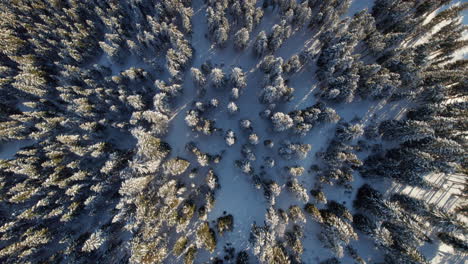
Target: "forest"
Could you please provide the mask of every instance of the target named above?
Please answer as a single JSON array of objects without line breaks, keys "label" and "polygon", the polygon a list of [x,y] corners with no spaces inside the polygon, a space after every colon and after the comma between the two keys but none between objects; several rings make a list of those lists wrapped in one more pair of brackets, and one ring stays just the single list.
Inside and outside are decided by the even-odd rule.
[{"label": "forest", "polygon": [[468,2],[462,0],[66,0],[0,0],[0,263],[258,264],[468,264]]}]

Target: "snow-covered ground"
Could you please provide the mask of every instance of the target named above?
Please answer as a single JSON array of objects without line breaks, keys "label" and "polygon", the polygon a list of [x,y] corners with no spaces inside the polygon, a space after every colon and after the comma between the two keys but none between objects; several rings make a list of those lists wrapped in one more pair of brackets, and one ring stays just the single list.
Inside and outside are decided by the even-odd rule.
[{"label": "snow-covered ground", "polygon": [[4,142],[0,142],[0,159],[10,159],[14,158],[14,156],[19,150],[23,148],[31,145],[35,143],[35,141],[33,140],[28,139],[24,140],[19,140]]},{"label": "snow-covered ground", "polygon": [[352,2],[350,7],[348,10],[347,14],[348,16],[352,16],[356,13],[361,11],[365,9],[368,9],[369,12],[372,11],[373,3],[374,5],[374,0],[352,0]]}]

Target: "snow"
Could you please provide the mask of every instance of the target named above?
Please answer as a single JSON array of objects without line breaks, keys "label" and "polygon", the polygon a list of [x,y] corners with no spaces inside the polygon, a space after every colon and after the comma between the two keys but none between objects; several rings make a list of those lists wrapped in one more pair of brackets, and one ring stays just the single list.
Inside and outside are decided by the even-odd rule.
[{"label": "snow", "polygon": [[14,158],[14,156],[19,150],[23,148],[31,145],[35,143],[35,141],[30,139],[25,139],[27,140],[17,140],[4,142],[0,142],[0,159],[10,159]]},{"label": "snow", "polygon": [[357,13],[367,8],[370,13],[371,11],[375,0],[352,0],[351,6],[350,6],[348,10],[347,15],[351,17],[356,13]]},{"label": "snow", "polygon": [[134,148],[137,142],[135,138],[131,136],[131,134],[125,131],[116,128],[108,127],[106,133],[107,135],[106,140],[110,143],[114,144],[118,149],[126,150]]},{"label": "snow", "polygon": [[427,190],[417,187],[403,186],[399,184],[395,184],[393,187],[395,191],[412,196],[417,198],[422,199],[428,203],[435,204],[448,210],[453,209],[462,199],[463,190],[465,182],[465,179],[463,175],[452,175],[438,174],[434,173],[427,176],[425,178],[427,181],[435,185],[439,190]]},{"label": "snow", "polygon": [[17,107],[20,111],[25,112],[29,112],[33,111],[33,108],[29,107],[24,104],[24,102],[21,102],[17,104]]},{"label": "snow", "polygon": [[462,22],[464,23],[462,24],[468,24],[468,10],[466,10],[462,12],[463,18]]}]

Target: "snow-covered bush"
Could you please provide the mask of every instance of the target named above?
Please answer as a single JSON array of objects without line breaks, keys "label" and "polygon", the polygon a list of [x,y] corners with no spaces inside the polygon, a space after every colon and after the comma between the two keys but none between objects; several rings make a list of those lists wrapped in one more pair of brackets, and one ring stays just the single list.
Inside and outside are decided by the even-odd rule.
[{"label": "snow-covered bush", "polygon": [[287,130],[292,127],[294,123],[292,118],[288,115],[281,112],[276,112],[276,113],[272,115],[271,119],[274,129],[279,132]]},{"label": "snow-covered bush", "polygon": [[218,89],[222,89],[225,88],[226,82],[226,78],[222,69],[216,68],[215,68],[211,70],[210,76],[210,80],[213,86]]},{"label": "snow-covered bush", "polygon": [[233,131],[229,129],[226,133],[225,138],[226,144],[229,146],[231,146],[235,144],[236,142],[236,137],[234,131]]}]

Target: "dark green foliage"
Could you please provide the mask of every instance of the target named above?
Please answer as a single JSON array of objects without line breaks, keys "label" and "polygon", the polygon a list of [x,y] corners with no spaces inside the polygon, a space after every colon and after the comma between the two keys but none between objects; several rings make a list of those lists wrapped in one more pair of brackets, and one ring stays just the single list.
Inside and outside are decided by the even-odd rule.
[{"label": "dark green foliage", "polygon": [[216,246],[216,236],[213,230],[209,227],[209,223],[204,221],[198,229],[196,233],[197,234],[197,238],[205,247],[208,251],[212,252],[215,250]]},{"label": "dark green foliage", "polygon": [[364,233],[364,234],[371,235],[374,233],[377,228],[377,223],[366,216],[362,214],[355,214],[353,217],[353,226],[358,230]]},{"label": "dark green foliage", "polygon": [[217,229],[220,234],[222,234],[226,231],[232,231],[233,229],[234,220],[233,216],[229,214],[230,215],[223,216],[218,218],[217,221]]},{"label": "dark green foliage", "polygon": [[187,251],[184,257],[184,264],[193,264],[197,253],[197,248],[195,246],[191,246]]},{"label": "dark green foliage", "polygon": [[310,214],[313,219],[318,222],[321,223],[323,222],[323,220],[319,210],[314,204],[308,203],[304,206],[304,210],[309,214]]},{"label": "dark green foliage", "polygon": [[236,260],[236,264],[249,264],[249,256],[247,252],[245,251],[240,251],[237,255]]},{"label": "dark green foliage", "polygon": [[427,214],[428,209],[426,204],[424,201],[402,194],[394,194],[390,197],[390,201],[398,203],[398,205],[408,212],[416,214],[422,216],[426,214]]},{"label": "dark green foliage", "polygon": [[176,242],[174,245],[173,250],[174,255],[179,256],[181,254],[182,254],[186,247],[188,242],[188,239],[185,237],[180,237]]},{"label": "dark green foliage", "polygon": [[349,210],[343,205],[332,200],[327,203],[327,206],[328,210],[329,210],[337,216],[348,220],[352,222],[353,221],[353,217]]},{"label": "dark green foliage", "polygon": [[341,262],[336,258],[331,258],[327,259],[323,261],[322,261],[318,264],[340,264]]},{"label": "dark green foliage", "polygon": [[314,189],[310,191],[311,194],[313,198],[315,198],[317,202],[324,203],[328,202],[327,201],[325,194],[319,189]]},{"label": "dark green foliage", "polygon": [[387,219],[395,217],[393,211],[388,206],[385,202],[381,193],[376,190],[372,188],[367,184],[365,184],[359,188],[356,198],[354,201],[353,206],[358,209],[364,210],[379,218],[383,219]]}]

